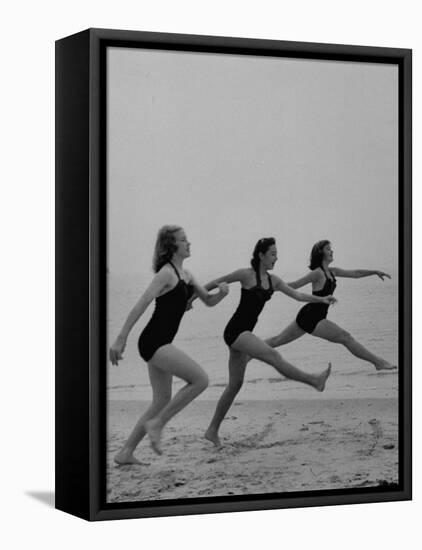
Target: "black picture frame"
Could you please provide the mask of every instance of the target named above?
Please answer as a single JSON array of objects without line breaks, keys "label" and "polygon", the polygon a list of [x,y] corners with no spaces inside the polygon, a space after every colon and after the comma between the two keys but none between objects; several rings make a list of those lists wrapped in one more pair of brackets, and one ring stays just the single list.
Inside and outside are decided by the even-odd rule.
[{"label": "black picture frame", "polygon": [[[56,508],[87,520],[100,520],[328,505],[407,500],[412,498],[411,334],[412,296],[411,264],[412,92],[412,51],[407,49],[295,42],[98,29],[89,29],[56,42]],[[399,266],[400,270],[399,305],[399,483],[397,487],[378,487],[297,493],[234,496],[113,504],[107,503],[105,496],[106,465],[105,460],[106,434],[105,430],[106,296],[106,121],[105,100],[106,50],[109,46],[248,55],[397,64],[399,73]]]}]

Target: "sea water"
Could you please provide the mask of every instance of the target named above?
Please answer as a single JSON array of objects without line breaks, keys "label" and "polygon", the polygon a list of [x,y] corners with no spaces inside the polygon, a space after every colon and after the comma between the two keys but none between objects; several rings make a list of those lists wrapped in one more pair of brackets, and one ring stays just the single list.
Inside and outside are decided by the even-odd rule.
[{"label": "sea water", "polygon": [[[319,372],[332,362],[333,370],[325,391],[320,393],[300,383],[282,378],[274,368],[254,359],[247,366],[244,385],[237,399],[268,400],[299,398],[308,399],[374,397],[398,397],[398,371],[387,371],[377,372],[372,365],[353,356],[344,346],[328,342],[319,338],[306,334],[300,338],[278,349],[284,358],[294,365],[308,372]],[[352,334],[354,338],[374,353],[398,365],[398,275],[389,280],[382,281],[376,276],[358,279],[338,278],[335,294],[339,302],[329,308],[328,318]],[[196,299],[193,309],[186,313],[173,343],[203,367],[209,376],[210,386],[197,399],[218,400],[228,380],[228,363],[229,351],[223,339],[224,328],[237,306],[240,298],[240,283],[230,284],[230,294],[216,306],[209,308]],[[129,336],[123,360],[116,367],[107,362],[107,384],[108,400],[149,400],[151,396],[147,365],[139,355],[137,348],[137,341],[140,333],[152,315],[154,304],[151,304],[135,326]],[[135,304],[151,279],[135,274],[108,274],[108,302],[107,323],[108,345],[112,344],[131,309]],[[254,332],[259,337],[266,338],[277,334],[295,319],[297,312],[304,305],[276,291],[264,308]],[[173,392],[181,388],[184,382],[174,377]],[[312,293],[309,285],[299,290],[303,292]],[[294,276],[283,276],[284,281],[293,280]]]}]

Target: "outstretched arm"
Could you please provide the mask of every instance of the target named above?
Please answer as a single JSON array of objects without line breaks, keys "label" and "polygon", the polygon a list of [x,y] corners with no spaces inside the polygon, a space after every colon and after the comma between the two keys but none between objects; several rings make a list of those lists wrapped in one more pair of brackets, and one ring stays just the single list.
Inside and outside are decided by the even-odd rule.
[{"label": "outstretched arm", "polygon": [[283,281],[278,277],[276,277],[276,283],[274,288],[279,291],[296,300],[302,302],[321,303],[330,304],[335,303],[337,300],[332,296],[321,297],[299,292],[292,288]]},{"label": "outstretched arm", "polygon": [[[247,270],[243,268],[232,272],[226,275],[215,279],[206,284],[202,288],[204,292],[218,288],[223,283],[229,284],[237,281],[241,282]],[[195,288],[195,293],[189,301],[187,306],[187,310],[191,309],[194,301],[198,297],[202,299],[196,287]],[[217,295],[211,295],[214,300]],[[215,305],[214,303],[208,304],[206,305]],[[221,300],[224,296],[222,296],[217,303]],[[202,300],[206,303],[206,300]]]},{"label": "outstretched arm", "polygon": [[195,296],[198,297],[208,306],[214,306],[218,304],[229,292],[229,288],[227,282],[220,282],[216,285],[220,292],[212,294],[204,287],[197,282],[194,277],[190,273],[191,281],[195,290],[195,294],[190,301],[190,306]]},{"label": "outstretched arm", "polygon": [[361,278],[376,275],[383,280],[386,278],[391,279],[390,275],[384,272],[376,270],[365,270],[363,269],[347,270],[336,267],[330,268],[330,269],[336,277],[355,278]]},{"label": "outstretched arm", "polygon": [[306,284],[314,282],[318,278],[318,274],[314,271],[312,270],[302,277],[292,282],[287,283],[291,288],[296,289],[306,285]]},{"label": "outstretched arm", "polygon": [[118,361],[122,359],[122,354],[126,345],[127,338],[131,330],[152,301],[158,296],[171,281],[171,274],[166,270],[162,270],[156,274],[149,286],[142,295],[130,312],[115,342],[110,349],[110,359],[113,365],[118,365]]},{"label": "outstretched arm", "polygon": [[218,287],[219,284],[224,282],[229,284],[235,282],[242,282],[243,279],[247,270],[243,268],[234,271],[226,275],[213,280],[206,284],[204,287],[207,290],[211,290]]}]

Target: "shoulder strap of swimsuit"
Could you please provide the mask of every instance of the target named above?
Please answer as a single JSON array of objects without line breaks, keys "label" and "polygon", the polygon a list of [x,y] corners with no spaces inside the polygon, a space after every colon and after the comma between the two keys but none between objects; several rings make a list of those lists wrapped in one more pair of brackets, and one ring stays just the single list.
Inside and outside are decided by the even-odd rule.
[{"label": "shoulder strap of swimsuit", "polygon": [[256,270],[255,271],[257,283],[257,286],[260,287],[261,287],[261,280],[259,270],[260,269]]},{"label": "shoulder strap of swimsuit", "polygon": [[273,288],[271,276],[268,272],[267,276],[268,275],[269,286],[269,290],[272,291],[273,291]]},{"label": "shoulder strap of swimsuit", "polygon": [[[326,270],[324,269],[323,269],[325,276],[328,281],[329,281],[333,280],[329,278]],[[333,277],[333,276],[330,270],[327,271],[330,273],[331,277]]]},{"label": "shoulder strap of swimsuit", "polygon": [[178,278],[178,280],[182,280],[181,279],[180,275],[178,271],[174,265],[171,261],[167,262],[172,266]]}]

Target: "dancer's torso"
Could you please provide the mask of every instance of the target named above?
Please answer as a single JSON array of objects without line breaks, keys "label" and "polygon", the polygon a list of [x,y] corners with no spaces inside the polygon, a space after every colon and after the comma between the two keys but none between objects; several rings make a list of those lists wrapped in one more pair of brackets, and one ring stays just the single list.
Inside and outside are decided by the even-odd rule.
[{"label": "dancer's torso", "polygon": [[138,344],[139,351],[142,357],[147,361],[152,357],[157,349],[161,346],[172,342],[176,334],[183,316],[186,310],[188,300],[192,297],[194,290],[193,285],[182,279],[175,266],[169,262],[176,274],[178,279],[177,285],[164,294],[156,298],[154,311],[150,320],[139,337]]}]

